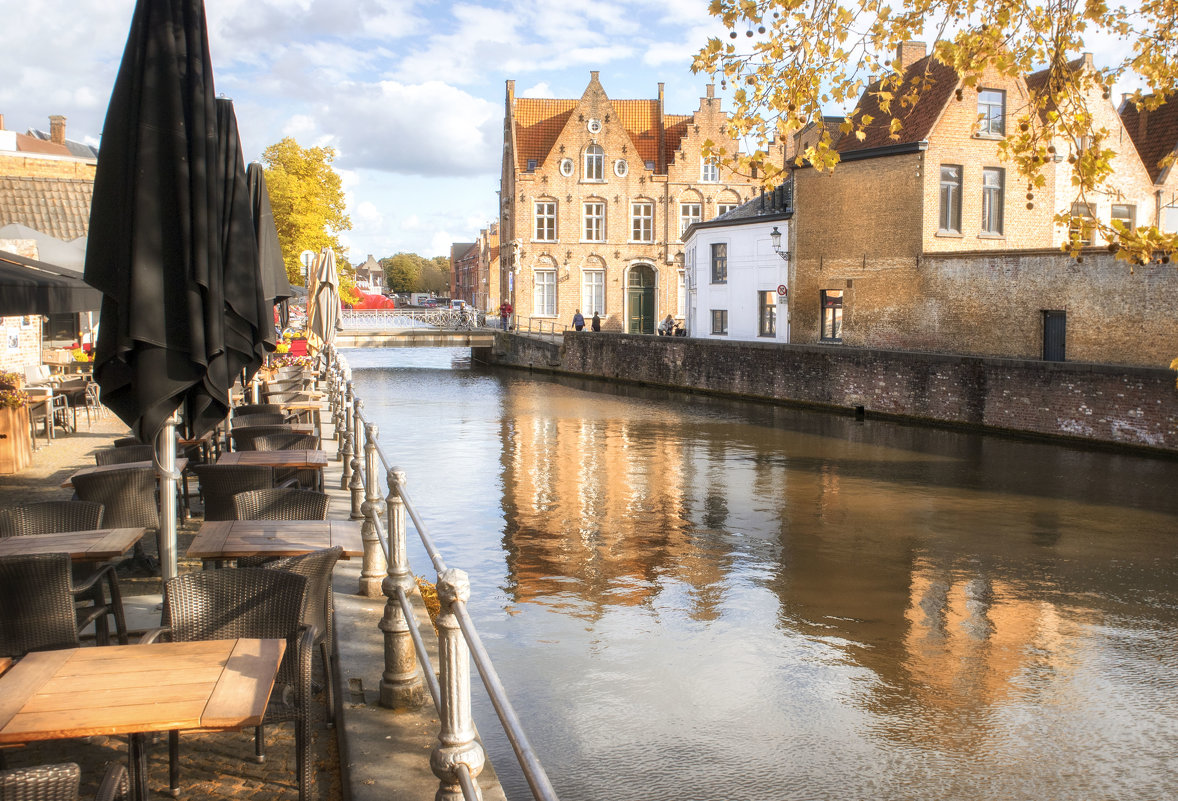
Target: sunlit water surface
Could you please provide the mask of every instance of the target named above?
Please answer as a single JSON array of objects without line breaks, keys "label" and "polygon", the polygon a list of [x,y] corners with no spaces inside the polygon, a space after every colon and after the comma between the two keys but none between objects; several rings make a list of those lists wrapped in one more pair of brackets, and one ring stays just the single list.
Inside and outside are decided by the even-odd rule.
[{"label": "sunlit water surface", "polygon": [[[472,575],[471,612],[534,745],[562,800],[752,801],[782,799],[1006,800],[1178,799],[1178,463],[706,398],[472,367],[467,350],[389,350],[346,351],[367,415],[379,423],[383,450],[409,475],[409,490],[449,564]],[[531,797],[481,688],[474,698],[479,729],[512,801]],[[413,547],[414,569],[428,575],[428,560]]]}]

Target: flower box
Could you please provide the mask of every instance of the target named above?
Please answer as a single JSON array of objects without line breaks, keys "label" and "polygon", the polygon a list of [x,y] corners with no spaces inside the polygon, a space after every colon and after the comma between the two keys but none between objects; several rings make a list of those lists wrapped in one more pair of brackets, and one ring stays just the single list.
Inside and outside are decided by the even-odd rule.
[{"label": "flower box", "polygon": [[32,447],[28,409],[24,405],[16,407],[0,406],[0,474],[11,474],[21,471],[32,462]]}]

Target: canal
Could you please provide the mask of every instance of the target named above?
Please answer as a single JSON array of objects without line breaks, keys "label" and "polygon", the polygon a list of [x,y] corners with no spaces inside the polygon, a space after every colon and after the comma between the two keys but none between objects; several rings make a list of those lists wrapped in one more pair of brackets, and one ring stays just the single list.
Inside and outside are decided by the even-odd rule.
[{"label": "canal", "polygon": [[[408,486],[449,564],[472,574],[471,613],[562,801],[774,801],[778,799],[1006,800],[1178,798],[1178,463],[703,397],[472,367],[467,351],[391,349],[345,351],[368,417],[378,422],[383,450],[408,474]],[[511,801],[530,798],[481,689],[476,694],[476,718]],[[419,547],[412,554],[415,570],[429,569]]]}]

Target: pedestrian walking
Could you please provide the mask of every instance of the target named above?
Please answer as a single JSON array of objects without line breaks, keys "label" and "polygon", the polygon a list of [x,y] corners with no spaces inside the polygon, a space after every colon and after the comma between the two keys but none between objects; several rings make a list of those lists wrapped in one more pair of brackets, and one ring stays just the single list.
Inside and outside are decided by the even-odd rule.
[{"label": "pedestrian walking", "polygon": [[499,307],[499,313],[501,321],[501,329],[505,331],[508,330],[508,321],[513,310],[511,305],[508,301],[504,300]]},{"label": "pedestrian walking", "polygon": [[576,331],[582,331],[585,324],[584,318],[579,309],[577,309],[573,317],[573,325]]},{"label": "pedestrian walking", "polygon": [[601,322],[599,314],[597,311],[595,311],[591,320],[591,330],[595,332],[601,332]]}]

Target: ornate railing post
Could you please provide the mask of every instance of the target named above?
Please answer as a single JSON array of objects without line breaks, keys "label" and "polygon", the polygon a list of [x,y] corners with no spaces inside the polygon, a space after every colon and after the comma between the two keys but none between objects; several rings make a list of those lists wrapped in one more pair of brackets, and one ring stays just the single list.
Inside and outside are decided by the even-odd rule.
[{"label": "ornate railing post", "polygon": [[423,679],[420,675],[410,628],[415,623],[406,618],[397,594],[398,588],[409,597],[414,587],[414,579],[409,568],[406,541],[406,517],[404,503],[399,494],[400,486],[406,481],[405,474],[397,468],[391,468],[387,475],[388,494],[386,499],[388,526],[388,573],[382,584],[382,589],[387,599],[383,617],[379,625],[384,635],[385,668],[380,682],[380,705],[395,709],[410,709],[420,707],[425,697]]},{"label": "ornate railing post", "polygon": [[440,609],[437,621],[440,683],[441,694],[439,743],[431,755],[431,769],[439,779],[439,787],[434,801],[463,801],[459,777],[460,766],[466,766],[474,782],[485,764],[485,753],[475,738],[475,730],[471,713],[470,664],[469,650],[453,608],[454,603],[468,601],[471,586],[466,572],[449,568],[438,575],[437,587]]},{"label": "ornate railing post", "polygon": [[379,466],[376,446],[377,428],[376,424],[368,423],[365,432],[365,473],[367,496],[361,506],[364,521],[362,525],[363,559],[359,583],[359,594],[368,597],[383,597],[381,584],[388,571],[388,564],[379,537],[374,519],[381,514],[382,506],[378,478]]},{"label": "ornate railing post", "polygon": [[353,433],[352,466],[352,472],[349,485],[351,496],[351,504],[350,519],[359,520],[363,518],[362,504],[364,500],[365,490],[361,457],[362,447],[362,413],[363,402],[362,398],[356,397],[353,403],[354,420]]},{"label": "ornate railing post", "polygon": [[345,490],[349,489],[352,472],[352,461],[355,450],[354,439],[354,417],[351,410],[355,400],[354,383],[351,381],[347,381],[344,405],[344,414],[345,426],[343,436],[341,441],[342,467],[340,489]]}]

